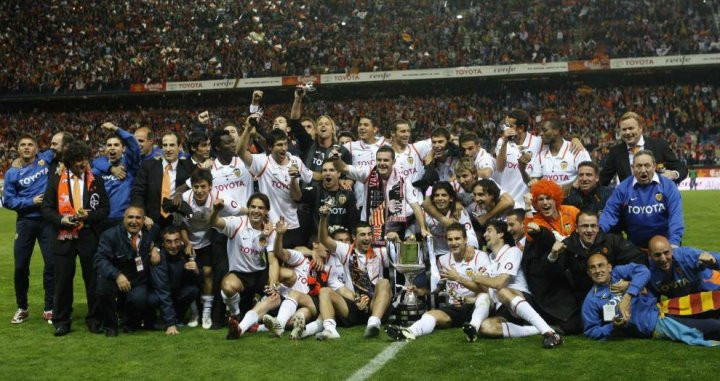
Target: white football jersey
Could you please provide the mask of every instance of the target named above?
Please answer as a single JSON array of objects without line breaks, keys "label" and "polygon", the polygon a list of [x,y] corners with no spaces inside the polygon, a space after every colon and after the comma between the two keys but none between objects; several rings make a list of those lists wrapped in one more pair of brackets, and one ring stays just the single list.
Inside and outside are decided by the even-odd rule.
[{"label": "white football jersey", "polygon": [[[538,154],[542,146],[542,139],[529,133],[526,133],[525,139],[521,145],[511,141],[507,143],[506,154],[506,164],[504,169],[497,168],[494,174],[495,179],[501,187],[511,195],[515,201],[515,208],[523,208],[524,204],[523,195],[528,192],[528,188],[524,182],[518,166],[518,159],[521,155],[521,150],[531,151],[533,159]],[[499,139],[496,146],[495,153],[497,157],[503,142]],[[529,173],[533,172],[532,159],[525,171]]]},{"label": "white football jersey", "polygon": [[521,268],[522,252],[521,250],[514,246],[504,245],[497,254],[490,254],[490,264],[487,268],[487,275],[491,277],[496,277],[505,274],[509,275],[511,278],[507,286],[507,288],[527,293],[529,293],[528,286]]},{"label": "white football jersey", "polygon": [[494,174],[496,167],[496,162],[494,157],[488,152],[485,149],[481,148],[480,149],[474,160],[475,166],[478,171],[482,169],[490,168]]},{"label": "white football jersey", "polygon": [[305,257],[301,252],[290,249],[286,249],[288,252],[290,257],[288,261],[284,264],[293,270],[296,276],[296,280],[292,287],[288,287],[282,284],[278,291],[282,297],[286,297],[290,290],[294,290],[304,294],[309,293],[308,278],[310,270],[310,260]]},{"label": "white football jersey", "polygon": [[208,219],[213,209],[215,198],[211,192],[203,205],[198,205],[193,195],[192,189],[184,192],[182,198],[191,208],[193,212],[191,216],[183,218],[183,222],[188,232],[188,237],[193,248],[200,249],[210,245],[209,234],[210,227],[208,224]]},{"label": "white football jersey", "polygon": [[528,172],[531,177],[549,179],[561,185],[565,185],[573,183],[577,177],[578,169],[578,164],[585,161],[591,161],[589,153],[584,149],[574,154],[571,151],[571,143],[563,139],[563,143],[556,156],[552,154],[548,145],[544,145],[538,155],[533,157],[533,170]]},{"label": "white football jersey", "polygon": [[271,205],[269,213],[270,219],[273,223],[277,222],[281,216],[284,217],[289,230],[299,228],[299,223],[297,215],[298,204],[292,200],[290,189],[290,178],[288,170],[292,163],[296,164],[300,170],[300,179],[304,182],[309,184],[312,180],[312,173],[302,162],[299,158],[288,153],[288,160],[287,164],[283,165],[278,164],[271,155],[257,154],[252,154],[252,164],[250,170],[258,180],[260,192],[268,196]]},{"label": "white football jersey", "polygon": [[[444,269],[453,269],[466,279],[471,280],[474,275],[484,273],[489,263],[488,255],[484,252],[476,249],[474,255],[469,261],[465,261],[464,258],[457,262],[452,254],[438,258],[438,268],[441,272]],[[468,289],[459,282],[448,280],[446,286],[452,303],[459,302],[459,298],[464,297],[475,296],[476,293]]]},{"label": "white football jersey", "polygon": [[[384,182],[384,188],[387,222],[391,222],[396,218],[406,218],[414,214],[411,205],[413,203],[422,204],[422,195],[419,190],[412,186],[412,182],[408,179],[400,174],[400,172],[394,168],[388,180]],[[360,183],[364,186],[364,190],[363,195],[367,193],[369,175],[372,168],[348,166],[348,172],[347,177]],[[361,208],[361,218],[364,222],[368,220],[366,207],[367,199],[364,195],[360,202]]]},{"label": "white football jersey", "polygon": [[[451,253],[447,244],[446,226],[425,212],[425,216],[426,224],[432,235],[434,252],[436,257]],[[478,239],[471,222],[470,218],[466,212],[462,211],[458,222],[464,225],[467,236],[467,245],[479,249]],[[420,228],[416,221],[406,233],[414,234],[420,232]],[[451,212],[448,212],[446,216],[451,217]]]},{"label": "white football jersey", "polygon": [[267,266],[265,255],[265,251],[272,252],[276,233],[273,231],[271,235],[265,239],[260,240],[261,230],[253,229],[247,216],[241,216],[237,217],[224,217],[225,227],[220,231],[228,237],[227,247],[229,266],[229,271],[237,271],[243,273],[250,273],[264,270]]},{"label": "white football jersey", "polygon": [[408,145],[403,152],[395,154],[395,168],[400,174],[411,182],[419,180],[424,174],[424,167],[423,158],[429,153],[432,148],[432,145],[430,139],[426,139]]},{"label": "white football jersey", "polygon": [[328,285],[331,289],[336,290],[344,286],[345,286],[346,277],[344,264],[338,257],[333,255],[329,255],[325,261],[324,270],[328,275]]},{"label": "white football jersey", "polygon": [[[344,146],[350,153],[352,157],[352,165],[358,167],[366,167],[373,168],[376,163],[376,154],[378,149],[382,146],[389,145],[384,137],[380,137],[374,144],[369,144],[360,140],[347,143]],[[356,182],[354,185],[354,189],[356,197],[357,208],[362,208],[361,201],[364,196],[364,187],[362,183]]]},{"label": "white football jersey", "polygon": [[345,287],[354,292],[354,287],[352,283],[350,268],[352,266],[353,252],[355,252],[358,261],[357,265],[360,270],[366,272],[372,284],[376,284],[378,280],[383,278],[383,270],[389,266],[387,254],[383,248],[371,248],[371,254],[356,252],[354,244],[350,245],[342,242],[336,241],[336,249],[333,254],[338,258],[343,265],[345,273],[344,279],[345,281]]}]

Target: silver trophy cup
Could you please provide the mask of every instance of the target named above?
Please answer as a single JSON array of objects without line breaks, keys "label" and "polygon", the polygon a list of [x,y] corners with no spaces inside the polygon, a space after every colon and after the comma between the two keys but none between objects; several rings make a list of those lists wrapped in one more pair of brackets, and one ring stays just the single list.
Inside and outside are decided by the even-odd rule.
[{"label": "silver trophy cup", "polygon": [[400,324],[406,325],[418,320],[425,311],[425,303],[417,297],[415,291],[407,289],[414,284],[414,280],[416,276],[425,271],[425,265],[423,264],[419,249],[419,242],[402,242],[398,245],[397,262],[394,266],[398,272],[404,275],[406,289],[400,303],[397,308],[397,319]]}]

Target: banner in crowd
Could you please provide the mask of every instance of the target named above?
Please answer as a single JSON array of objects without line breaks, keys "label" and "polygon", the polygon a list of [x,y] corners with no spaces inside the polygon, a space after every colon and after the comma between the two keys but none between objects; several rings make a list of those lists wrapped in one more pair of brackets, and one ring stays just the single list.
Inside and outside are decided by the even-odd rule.
[{"label": "banner in crowd", "polygon": [[257,88],[288,87],[310,82],[316,84],[340,84],[365,83],[389,81],[429,80],[477,77],[526,76],[574,72],[588,72],[604,70],[621,70],[698,65],[720,65],[720,53],[711,54],[609,59],[504,65],[494,65],[462,67],[347,73],[300,76],[266,77],[175,82],[142,84],[131,84],[130,92],[177,91],[196,91],[219,90],[238,88]]},{"label": "banner in crowd", "polygon": [[[693,189],[702,190],[720,190],[720,177],[696,177],[696,187]],[[691,179],[687,178],[681,182],[678,187],[681,190],[690,190],[690,180]]]}]

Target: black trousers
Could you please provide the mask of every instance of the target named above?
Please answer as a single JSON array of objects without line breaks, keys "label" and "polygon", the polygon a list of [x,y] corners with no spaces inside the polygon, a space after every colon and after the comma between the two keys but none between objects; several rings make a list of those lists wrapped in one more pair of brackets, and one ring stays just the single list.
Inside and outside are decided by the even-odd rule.
[{"label": "black trousers", "polygon": [[97,282],[97,297],[98,305],[103,317],[103,324],[105,328],[118,328],[118,302],[123,305],[126,318],[125,326],[139,327],[148,301],[148,295],[147,284],[142,282],[133,282],[131,279],[131,289],[127,292],[121,292],[118,287],[116,281],[98,277]]},{"label": "black trousers", "polygon": [[54,252],[53,256],[54,268],[54,295],[53,324],[56,328],[63,327],[70,328],[71,324],[73,305],[73,284],[76,267],[76,257],[79,257],[82,270],[82,276],[84,281],[88,310],[85,320],[86,324],[90,325],[100,320],[101,315],[96,302],[96,279],[94,267],[94,259],[95,251],[85,248],[78,248],[77,242],[73,242],[65,253]]},{"label": "black trousers", "polygon": [[[195,285],[185,285],[171,291],[171,296],[176,319],[178,323],[183,321],[185,315],[191,304],[196,301],[199,295],[199,288]],[[156,292],[149,292],[148,297],[148,309],[150,309],[150,316],[155,317],[156,315],[156,311],[160,306],[160,299]],[[168,325],[170,322],[165,321]]]},{"label": "black trousers", "polygon": [[[211,229],[212,261],[213,276],[212,291],[214,298],[212,309],[212,317],[213,325],[218,326],[224,326],[226,322],[225,314],[226,308],[221,295],[221,284],[222,280],[229,270],[229,266],[227,250],[227,237],[223,234]],[[243,308],[241,304],[241,310]]]},{"label": "black trousers", "polygon": [[16,237],[14,243],[14,280],[17,308],[28,309],[28,293],[29,287],[30,265],[31,258],[36,241],[38,242],[44,262],[43,273],[44,301],[44,311],[51,311],[53,307],[54,289],[54,280],[53,257],[48,245],[51,232],[48,227],[41,218],[29,218],[19,217],[16,222]]}]

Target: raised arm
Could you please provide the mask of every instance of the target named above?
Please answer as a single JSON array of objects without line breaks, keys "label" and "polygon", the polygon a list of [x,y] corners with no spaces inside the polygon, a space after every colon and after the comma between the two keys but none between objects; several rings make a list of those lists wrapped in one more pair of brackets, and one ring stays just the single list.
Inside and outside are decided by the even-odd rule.
[{"label": "raised arm", "polygon": [[336,241],[329,236],[328,231],[328,216],[330,212],[330,208],[326,205],[322,205],[319,209],[318,237],[319,242],[325,246],[329,252],[334,253],[337,247]]},{"label": "raised arm", "polygon": [[245,121],[243,131],[240,135],[236,147],[236,153],[243,161],[248,169],[252,164],[252,155],[249,151],[249,147],[251,135],[254,135],[256,131],[256,126],[259,116],[253,114],[248,117]]},{"label": "raised arm", "polygon": [[208,219],[208,225],[217,229],[222,230],[225,228],[225,222],[222,218],[218,218],[218,214],[224,207],[224,201],[221,199],[217,199],[214,204],[212,212]]}]

